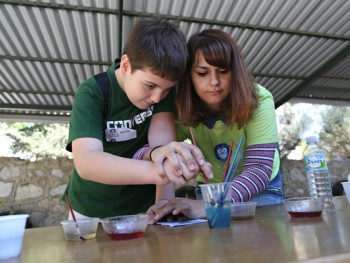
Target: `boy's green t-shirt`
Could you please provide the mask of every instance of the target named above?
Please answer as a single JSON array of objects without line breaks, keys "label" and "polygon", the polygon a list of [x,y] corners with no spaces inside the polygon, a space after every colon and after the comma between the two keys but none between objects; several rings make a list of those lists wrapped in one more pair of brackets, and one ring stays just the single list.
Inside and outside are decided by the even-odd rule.
[{"label": "boy's green t-shirt", "polygon": [[[209,129],[205,124],[201,123],[196,127],[192,128],[196,143],[203,153],[207,161],[211,163],[214,176],[215,177],[208,181],[212,183],[223,182],[229,149],[231,142],[233,142],[232,157],[233,158],[241,137],[243,138],[240,149],[240,152],[245,150],[248,146],[259,144],[276,143],[279,141],[273,97],[270,92],[260,85],[257,85],[259,97],[259,105],[248,122],[239,130],[236,123],[228,126],[221,120],[216,121],[213,128]],[[177,123],[177,135],[179,142],[191,137],[189,130],[189,126],[184,126]],[[278,173],[280,162],[278,151],[276,149],[274,160],[273,171],[270,180],[274,178]],[[242,172],[244,163],[244,154],[235,174],[235,177]],[[203,176],[199,175],[197,179],[200,182],[204,182]],[[238,154],[236,160],[240,159]]]},{"label": "boy's green t-shirt", "polygon": [[[104,117],[104,110],[109,110],[104,108],[104,98],[101,90],[93,76],[79,86],[74,98],[72,114],[70,120],[68,143],[66,148],[71,151],[71,142],[76,139],[86,137],[100,139],[103,143],[104,151],[116,155],[128,158],[132,158],[136,151],[148,143],[148,131],[153,114],[160,112],[171,112],[175,110],[175,88],[170,92],[165,99],[145,110],[138,109],[129,100],[126,95],[117,82],[115,75],[115,64],[114,62],[107,72],[110,82],[109,96],[110,100],[110,108],[105,120]],[[134,214],[146,212],[149,207],[154,204],[155,198],[155,185],[108,185],[86,180],[80,177],[75,168],[66,189],[65,196],[67,193],[74,210],[86,216],[103,218],[112,216]]]}]

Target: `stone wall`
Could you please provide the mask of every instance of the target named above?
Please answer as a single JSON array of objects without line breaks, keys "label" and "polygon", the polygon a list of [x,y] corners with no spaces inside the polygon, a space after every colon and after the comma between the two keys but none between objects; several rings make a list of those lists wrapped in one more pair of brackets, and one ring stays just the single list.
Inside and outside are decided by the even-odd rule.
[{"label": "stone wall", "polygon": [[[282,168],[284,191],[284,198],[308,196],[306,173],[304,167],[303,161],[288,160],[282,159]],[[329,173],[332,186],[337,182],[344,180],[347,180],[348,176],[350,173],[350,160],[332,160],[327,163],[328,165]]]},{"label": "stone wall", "polygon": [[3,204],[0,210],[3,213],[28,213],[30,216],[30,221],[34,227],[54,225],[58,225],[62,219],[66,219],[68,214],[67,206],[61,200],[61,198],[73,168],[73,161],[67,158],[59,159],[55,159],[33,162],[25,160],[21,160],[16,158],[8,158],[2,157],[0,160],[0,199]]},{"label": "stone wall", "polygon": [[[30,216],[30,222],[33,227],[38,227],[54,225],[59,225],[61,220],[67,219],[68,213],[68,209],[65,203],[61,201],[61,198],[73,168],[73,163],[71,159],[63,158],[33,162],[12,158],[0,157],[0,202],[2,206],[0,209],[0,213],[28,213]],[[284,185],[285,197],[290,197],[307,196],[307,182],[302,161],[282,160],[282,169],[284,181]],[[332,185],[338,181],[347,179],[348,174],[350,174],[350,160],[338,161],[340,160],[333,160],[328,163],[330,176]]]}]

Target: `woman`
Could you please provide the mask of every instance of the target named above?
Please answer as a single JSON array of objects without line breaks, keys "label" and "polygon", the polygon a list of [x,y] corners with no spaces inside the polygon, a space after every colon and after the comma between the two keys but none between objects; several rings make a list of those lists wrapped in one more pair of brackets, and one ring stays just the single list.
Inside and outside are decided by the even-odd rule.
[{"label": "woman", "polygon": [[[282,202],[282,177],[279,170],[280,162],[278,151],[278,135],[273,96],[263,86],[256,84],[247,69],[239,47],[229,35],[221,30],[208,29],[194,35],[188,40],[189,57],[185,79],[180,84],[177,95],[177,103],[178,119],[177,132],[178,140],[181,141],[191,137],[192,132],[197,145],[203,153],[206,160],[211,163],[214,176],[208,183],[216,183],[224,181],[226,166],[230,146],[232,143],[232,153],[236,152],[238,146],[237,162],[242,151],[242,159],[235,174],[228,175],[234,176],[232,187],[232,202],[256,201],[260,205],[270,205]],[[169,213],[175,215],[182,213],[191,218],[205,217],[204,203],[200,200],[192,200],[181,198],[176,198],[170,201],[165,201],[150,208],[149,213],[154,218],[149,222],[153,223]],[[197,179],[198,183],[205,183],[205,178],[200,175]]]}]

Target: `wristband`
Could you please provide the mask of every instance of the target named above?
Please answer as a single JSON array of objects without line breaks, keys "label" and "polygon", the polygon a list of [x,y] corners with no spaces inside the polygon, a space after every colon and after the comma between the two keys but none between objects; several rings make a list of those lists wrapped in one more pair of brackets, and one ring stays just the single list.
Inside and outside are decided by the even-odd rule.
[{"label": "wristband", "polygon": [[164,145],[161,145],[153,147],[149,154],[150,158],[150,159],[153,163],[152,156],[152,152],[156,149],[163,146]]}]

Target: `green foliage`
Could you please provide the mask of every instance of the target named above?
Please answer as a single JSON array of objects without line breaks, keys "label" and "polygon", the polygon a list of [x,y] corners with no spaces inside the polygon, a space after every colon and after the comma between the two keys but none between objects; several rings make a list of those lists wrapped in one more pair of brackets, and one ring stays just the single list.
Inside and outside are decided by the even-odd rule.
[{"label": "green foliage", "polygon": [[311,118],[304,113],[297,120],[291,104],[287,103],[280,107],[279,111],[276,112],[278,119],[278,123],[280,142],[279,140],[280,146],[280,156],[285,159],[291,152],[293,150],[301,143],[301,136],[304,131],[308,128],[308,124]]},{"label": "green foliage", "polygon": [[1,123],[1,130],[6,131],[5,134],[11,141],[10,149],[14,155],[19,156],[24,159],[34,159],[53,158],[66,156],[70,156],[70,153],[65,150],[65,146],[67,141],[68,129],[68,124],[59,124],[55,123],[49,124],[29,123],[19,122],[10,122],[8,123]]},{"label": "green foliage", "polygon": [[336,158],[340,158],[349,159],[350,157],[350,108],[342,107],[332,107],[322,113],[324,125],[319,135],[319,142],[329,159]]},{"label": "green foliage", "polygon": [[[25,159],[37,159],[62,157],[66,156],[71,157],[71,153],[67,152],[65,149],[68,133],[68,124],[59,124],[55,123],[49,124],[14,122],[2,122],[0,125],[0,132],[11,140],[10,148],[15,155]],[[350,159],[350,108],[333,106],[321,111],[317,107],[316,111],[321,113],[323,123],[323,127],[319,135],[319,142],[329,159],[338,158]],[[280,141],[280,154],[282,158],[286,158],[297,147],[301,150],[305,148],[305,142],[300,139],[304,137],[303,135],[308,129],[312,119],[311,115],[306,112],[295,112],[291,103],[285,103],[275,111],[278,119],[278,125]]]}]

